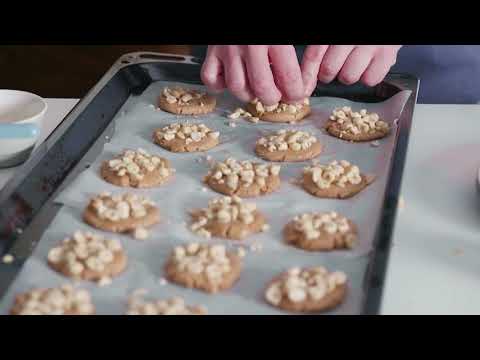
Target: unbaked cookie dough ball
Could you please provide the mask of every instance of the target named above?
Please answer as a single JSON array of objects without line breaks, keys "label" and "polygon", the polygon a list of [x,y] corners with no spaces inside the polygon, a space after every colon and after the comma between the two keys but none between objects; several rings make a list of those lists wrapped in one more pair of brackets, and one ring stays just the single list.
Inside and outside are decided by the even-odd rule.
[{"label": "unbaked cookie dough ball", "polygon": [[357,240],[357,230],[355,225],[347,218],[333,211],[329,212],[320,212],[304,213],[295,217],[285,226],[284,235],[286,243],[308,251],[328,251],[338,249],[349,249],[353,247]]},{"label": "unbaked cookie dough ball", "polygon": [[213,190],[226,195],[236,195],[240,197],[254,197],[275,192],[280,186],[280,179],[279,174],[281,169],[281,165],[271,164],[263,164],[246,160],[244,161],[238,161],[233,158],[228,158],[223,162],[216,162],[205,178],[205,181]]},{"label": "unbaked cookie dough ball", "polygon": [[153,138],[155,143],[164,148],[172,152],[191,152],[206,151],[218,145],[220,132],[212,130],[202,123],[198,124],[184,123],[175,123],[154,131]]},{"label": "unbaked cookie dough ball", "polygon": [[342,107],[344,108],[334,110],[326,125],[326,129],[328,133],[335,137],[345,140],[357,142],[369,141],[383,138],[388,135],[390,131],[390,127],[388,123],[380,119],[377,113],[370,113],[365,109],[363,109],[358,112],[353,111],[350,107]]},{"label": "unbaked cookie dough ball", "polygon": [[245,238],[252,234],[258,233],[267,230],[268,226],[262,213],[259,211],[254,203],[245,202],[236,195],[231,197],[224,197],[216,198],[210,201],[207,208],[195,210],[191,212],[192,220],[191,230],[198,235],[209,238],[213,236],[236,240],[240,240]]},{"label": "unbaked cookie dough ball", "polygon": [[227,251],[225,245],[214,245],[194,243],[176,247],[168,260],[165,268],[167,277],[170,281],[188,288],[193,288],[210,293],[214,293],[231,288],[239,278],[242,266],[241,260],[239,256],[233,252]]},{"label": "unbaked cookie dough ball", "polygon": [[148,188],[157,186],[167,182],[172,177],[175,170],[170,165],[169,161],[161,157],[149,154],[146,150],[140,148],[136,150],[126,150],[111,160],[104,162],[101,168],[101,175],[104,180],[114,185],[122,187],[144,188]]},{"label": "unbaked cookie dough ball", "polygon": [[284,310],[298,312],[322,312],[336,307],[344,301],[347,291],[347,276],[342,272],[337,271],[333,272],[329,272],[326,268],[320,266],[308,268],[292,268],[274,279],[268,286],[265,292],[265,298],[268,303],[273,306]]},{"label": "unbaked cookie dough ball", "polygon": [[266,160],[284,162],[300,162],[312,159],[318,156],[322,151],[322,146],[316,137],[308,132],[291,129],[283,129],[271,134],[260,138],[256,144],[255,151],[257,155]]},{"label": "unbaked cookie dough ball", "polygon": [[341,160],[340,162],[333,161],[327,165],[316,165],[305,167],[303,174],[303,188],[312,195],[322,198],[334,198],[343,199],[352,197],[361,191],[371,183],[374,179],[361,173],[359,167],[354,165],[347,161]]},{"label": "unbaked cookie dough ball", "polygon": [[189,89],[182,87],[172,87],[174,88],[165,87],[162,92],[159,99],[159,107],[163,110],[174,114],[185,115],[198,115],[210,113],[214,111],[216,105],[216,101],[215,97],[199,90]]},{"label": "unbaked cookie dough ball", "polygon": [[254,117],[258,118],[263,121],[281,123],[296,123],[301,121],[311,113],[311,109],[309,103],[309,99],[305,99],[303,102],[296,104],[287,104],[282,102],[269,106],[264,105],[257,99],[255,99],[246,105],[246,111]]}]

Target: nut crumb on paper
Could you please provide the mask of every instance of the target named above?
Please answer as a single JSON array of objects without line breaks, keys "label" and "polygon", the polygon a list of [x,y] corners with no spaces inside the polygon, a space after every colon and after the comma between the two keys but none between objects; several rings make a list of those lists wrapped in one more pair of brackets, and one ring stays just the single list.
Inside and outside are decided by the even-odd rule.
[{"label": "nut crumb on paper", "polygon": [[464,251],[462,249],[456,248],[457,249],[453,249],[453,255],[456,256],[460,256],[464,254]]},{"label": "nut crumb on paper", "polygon": [[149,236],[149,231],[143,227],[137,227],[133,232],[133,237],[138,240],[146,240]]},{"label": "nut crumb on paper", "polygon": [[261,252],[263,249],[263,245],[260,243],[254,243],[250,245],[250,250],[253,252]]},{"label": "nut crumb on paper", "polygon": [[112,278],[107,276],[100,278],[97,283],[98,286],[101,287],[107,286],[112,284]]},{"label": "nut crumb on paper", "polygon": [[246,256],[246,250],[242,247],[238,247],[237,250],[237,255],[242,258]]}]

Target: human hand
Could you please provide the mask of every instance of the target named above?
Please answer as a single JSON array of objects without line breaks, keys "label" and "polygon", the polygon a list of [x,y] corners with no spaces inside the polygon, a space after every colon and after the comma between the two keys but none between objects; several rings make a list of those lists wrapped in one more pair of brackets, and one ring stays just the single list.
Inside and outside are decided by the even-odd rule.
[{"label": "human hand", "polygon": [[305,99],[305,92],[301,70],[294,47],[290,45],[210,45],[201,72],[201,79],[210,90],[218,92],[226,88],[242,101],[247,102],[257,98],[265,105],[272,105],[282,100],[286,102],[297,102]]},{"label": "human hand", "polygon": [[374,86],[382,81],[396,61],[397,53],[401,46],[396,45],[309,45],[305,51],[301,64],[302,76],[305,88],[305,96],[310,96],[314,90],[317,84],[317,80],[323,83],[328,83],[336,78],[343,83],[349,85],[360,81],[368,86]]}]

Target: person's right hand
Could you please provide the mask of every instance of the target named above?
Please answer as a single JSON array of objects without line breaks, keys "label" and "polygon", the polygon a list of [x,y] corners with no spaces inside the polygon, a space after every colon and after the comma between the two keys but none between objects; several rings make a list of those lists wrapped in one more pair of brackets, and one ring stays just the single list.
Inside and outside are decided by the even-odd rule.
[{"label": "person's right hand", "polygon": [[305,91],[300,67],[294,47],[290,45],[210,45],[201,72],[201,78],[204,83],[211,91],[218,92],[226,88],[242,101],[247,102],[257,98],[265,105],[272,105],[282,100],[286,102],[297,102],[303,100],[305,96]]}]

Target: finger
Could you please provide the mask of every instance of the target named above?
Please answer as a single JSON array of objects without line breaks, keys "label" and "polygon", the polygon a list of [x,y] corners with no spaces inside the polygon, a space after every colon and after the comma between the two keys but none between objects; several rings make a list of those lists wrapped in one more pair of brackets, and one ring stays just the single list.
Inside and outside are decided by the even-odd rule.
[{"label": "finger", "polygon": [[247,78],[245,66],[242,59],[239,54],[233,56],[229,56],[226,61],[224,66],[225,72],[225,78],[226,86],[230,91],[234,95],[242,101],[248,102],[254,99],[253,92],[249,88],[249,84]]},{"label": "finger", "polygon": [[320,66],[318,78],[322,83],[328,83],[335,79],[345,62],[348,56],[354,47],[350,45],[335,45],[328,48]]},{"label": "finger", "polygon": [[281,93],[275,84],[268,56],[268,50],[266,46],[258,45],[252,45],[247,47],[246,56],[246,62],[248,79],[255,96],[260,99],[260,101],[266,105],[272,105],[279,102],[281,98]]},{"label": "finger", "polygon": [[317,84],[317,78],[321,62],[328,48],[328,45],[309,45],[303,55],[301,67],[303,83],[304,83],[305,97],[309,97],[315,89]]},{"label": "finger", "polygon": [[202,82],[206,85],[209,90],[216,92],[222,91],[225,87],[225,82],[223,72],[223,67],[221,62],[219,58],[214,54],[209,52],[202,66],[201,73],[201,78]]},{"label": "finger", "polygon": [[293,46],[285,45],[280,45],[276,46],[272,46],[269,51],[270,59],[272,63],[272,69],[275,83],[282,94],[282,99],[288,102],[293,102],[302,100],[304,97],[304,87],[301,70],[295,50]]},{"label": "finger", "polygon": [[394,60],[391,54],[387,54],[383,52],[380,52],[375,55],[370,64],[366,70],[362,75],[361,80],[365,85],[370,86],[374,86],[381,82],[385,77],[393,64],[394,64]]},{"label": "finger", "polygon": [[338,80],[343,83],[349,85],[358,82],[365,71],[368,67],[372,59],[374,54],[374,50],[369,47],[356,47],[350,54],[344,64],[338,76]]}]

